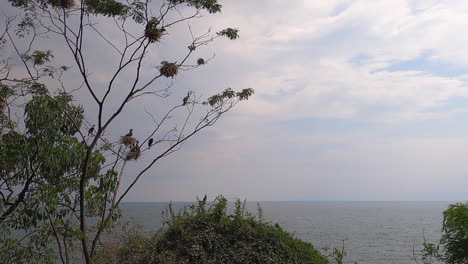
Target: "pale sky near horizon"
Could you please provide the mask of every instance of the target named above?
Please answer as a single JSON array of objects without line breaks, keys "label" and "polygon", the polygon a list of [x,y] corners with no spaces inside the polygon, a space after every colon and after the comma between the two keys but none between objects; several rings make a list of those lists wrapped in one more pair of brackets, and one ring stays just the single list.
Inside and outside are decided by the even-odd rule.
[{"label": "pale sky near horizon", "polygon": [[[235,1],[221,1],[223,13],[215,15],[207,15],[192,24],[194,30],[200,32],[210,27],[220,29],[229,26],[240,28],[240,39],[232,42],[225,40],[218,41],[200,51],[208,56],[214,53],[216,57],[205,67],[178,75],[174,82],[175,95],[182,96],[189,90],[215,91],[230,87],[237,89],[252,87],[256,92],[253,98],[239,105],[213,127],[197,135],[178,152],[166,158],[143,177],[127,197],[125,201],[187,201],[206,194],[211,198],[218,194],[250,200],[468,200],[468,33],[468,1],[398,0],[341,0],[319,1],[241,0]],[[160,44],[162,49],[172,51],[180,37],[188,33],[186,24],[179,32],[169,32],[169,37]],[[121,131],[133,126],[138,134],[145,126],[137,123],[130,111],[117,121]],[[95,51],[97,69],[105,67],[111,50]],[[95,76],[104,79],[109,76],[95,69]],[[142,101],[136,108],[151,105],[152,101]],[[145,159],[135,162],[135,167],[144,163]]]}]

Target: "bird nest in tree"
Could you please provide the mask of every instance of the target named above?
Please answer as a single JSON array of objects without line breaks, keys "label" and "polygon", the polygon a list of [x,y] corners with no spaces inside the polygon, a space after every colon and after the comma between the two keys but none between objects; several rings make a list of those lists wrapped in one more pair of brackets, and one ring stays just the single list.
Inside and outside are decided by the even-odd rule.
[{"label": "bird nest in tree", "polygon": [[137,160],[141,155],[141,151],[139,147],[137,145],[136,147],[132,147],[132,149],[128,152],[126,156],[126,160]]},{"label": "bird nest in tree", "polygon": [[129,152],[128,152],[126,157],[124,158],[127,160],[136,160],[140,157],[141,153],[140,146],[138,146],[138,140],[136,143],[132,145]]},{"label": "bird nest in tree", "polygon": [[145,37],[147,37],[151,43],[157,42],[162,38],[164,30],[162,29],[157,28],[158,23],[159,23],[157,19],[155,18],[154,18],[150,20],[149,21],[146,26],[145,31]]},{"label": "bird nest in tree", "polygon": [[162,65],[160,69],[160,73],[164,76],[167,77],[171,77],[173,78],[178,72],[178,67],[176,63],[170,63],[166,61],[164,61],[161,63]]},{"label": "bird nest in tree", "polygon": [[57,7],[66,8],[64,9],[72,8],[75,4],[75,0],[51,0],[50,2],[52,6]]},{"label": "bird nest in tree", "polygon": [[127,146],[132,145],[133,145],[137,144],[137,139],[131,136],[122,136],[121,139],[121,144],[123,144]]},{"label": "bird nest in tree", "polygon": [[157,42],[161,39],[163,35],[163,31],[160,29],[155,28],[153,29],[146,29],[145,32],[145,37],[147,37],[151,43]]}]

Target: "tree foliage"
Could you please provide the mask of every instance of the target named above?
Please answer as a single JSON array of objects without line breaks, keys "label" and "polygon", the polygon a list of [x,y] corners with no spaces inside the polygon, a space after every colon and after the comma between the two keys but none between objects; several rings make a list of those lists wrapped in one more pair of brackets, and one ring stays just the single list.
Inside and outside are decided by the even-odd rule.
[{"label": "tree foliage", "polygon": [[126,233],[122,241],[105,243],[101,249],[98,258],[99,262],[107,264],[113,263],[184,264],[201,264],[214,263],[237,264],[254,264],[258,263],[271,264],[283,263],[312,264],[328,263],[327,259],[316,250],[311,244],[295,238],[289,233],[283,230],[278,224],[274,225],[264,221],[261,217],[256,217],[247,211],[243,202],[237,199],[232,214],[227,211],[227,200],[220,195],[212,204],[207,203],[206,199],[198,201],[198,204],[191,205],[186,207],[178,213],[173,212],[171,205],[165,212],[165,227],[154,236],[146,237],[138,232]]},{"label": "tree foliage", "polygon": [[[2,263],[43,263],[46,258],[53,257],[50,245],[52,241],[51,233],[58,230],[64,230],[64,239],[78,239],[82,234],[69,216],[77,210],[77,200],[73,198],[78,189],[81,170],[87,147],[74,136],[82,125],[83,119],[83,107],[72,105],[72,97],[62,92],[53,97],[45,90],[36,90],[32,94],[32,99],[25,104],[24,123],[20,124],[25,127],[22,133],[12,129],[0,137],[0,160],[3,164],[0,168],[1,187],[0,212],[0,229],[5,236],[1,236],[2,252],[0,259]],[[88,175],[86,181],[112,181],[116,172],[110,171],[102,173],[101,166],[105,160],[102,154],[97,150],[92,153],[88,166]],[[111,185],[98,191],[92,188],[87,189],[87,194],[94,203],[104,203],[99,197],[114,190]],[[12,230],[19,230],[16,236],[8,236]],[[86,207],[88,214],[92,216],[91,207]],[[28,246],[24,247],[21,241],[27,241]],[[14,122],[14,127],[20,125]]]},{"label": "tree foliage", "polygon": [[444,247],[445,250],[443,255],[443,259],[448,263],[468,263],[468,203],[464,204],[460,203],[450,205],[448,209],[442,214],[444,215],[443,228],[442,226],[443,235],[441,239],[441,243]]},{"label": "tree foliage", "polygon": [[424,243],[424,247],[422,257],[423,263],[433,263],[433,260],[438,260],[450,264],[468,264],[468,203],[457,203],[449,205],[449,208],[443,212],[443,220],[442,231],[443,233],[441,238],[439,244],[428,243]]}]

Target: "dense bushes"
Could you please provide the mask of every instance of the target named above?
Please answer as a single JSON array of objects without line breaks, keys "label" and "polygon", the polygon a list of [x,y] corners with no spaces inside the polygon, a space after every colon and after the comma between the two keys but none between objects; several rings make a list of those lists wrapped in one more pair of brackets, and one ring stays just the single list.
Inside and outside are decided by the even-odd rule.
[{"label": "dense bushes", "polygon": [[219,196],[214,202],[208,205],[205,198],[196,205],[189,206],[175,214],[170,206],[165,213],[165,227],[153,237],[146,237],[138,232],[131,232],[127,234],[121,244],[111,243],[105,243],[98,253],[98,260],[102,263],[120,263],[183,264],[187,263],[194,264],[222,263],[230,264],[269,263],[273,264],[282,263],[296,263],[300,264],[315,263],[328,263],[325,257],[318,252],[311,244],[295,238],[289,233],[285,231],[278,225],[272,225],[263,220],[260,209],[258,218],[246,211],[245,204],[237,200],[232,215],[227,212],[227,200]]}]

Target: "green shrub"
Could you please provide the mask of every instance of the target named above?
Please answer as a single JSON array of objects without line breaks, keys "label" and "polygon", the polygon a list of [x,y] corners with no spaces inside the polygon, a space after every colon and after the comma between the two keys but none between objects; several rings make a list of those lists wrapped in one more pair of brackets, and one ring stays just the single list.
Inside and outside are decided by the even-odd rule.
[{"label": "green shrub", "polygon": [[146,237],[140,232],[128,233],[122,243],[105,243],[99,252],[97,260],[101,263],[117,263],[121,264],[138,263],[161,264],[207,264],[214,263],[233,264],[290,263],[305,264],[309,263],[320,264],[329,262],[309,243],[295,238],[289,233],[285,231],[278,225],[273,225],[263,220],[261,216],[257,218],[245,210],[245,204],[237,200],[232,215],[227,212],[227,200],[221,196],[216,198],[214,202],[208,205],[205,199],[185,208],[178,213],[174,213],[170,205],[165,212],[165,225],[157,234],[151,237]]},{"label": "green shrub", "polygon": [[424,264],[429,264],[434,262],[434,260],[438,260],[448,264],[468,264],[468,202],[464,204],[462,203],[451,204],[447,210],[443,212],[443,217],[444,217],[442,229],[443,233],[439,244],[425,243],[423,244],[424,248],[422,251],[422,260]]},{"label": "green shrub", "polygon": [[443,227],[442,229],[444,233],[442,237],[441,242],[445,249],[444,256],[444,260],[448,263],[468,263],[468,203],[464,204],[460,203],[450,205],[448,209],[443,213],[444,216]]}]

